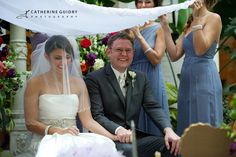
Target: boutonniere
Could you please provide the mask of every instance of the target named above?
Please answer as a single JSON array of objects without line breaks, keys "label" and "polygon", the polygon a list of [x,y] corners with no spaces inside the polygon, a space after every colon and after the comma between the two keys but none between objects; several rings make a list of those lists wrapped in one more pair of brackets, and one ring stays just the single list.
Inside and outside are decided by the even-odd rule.
[{"label": "boutonniere", "polygon": [[131,78],[132,82],[132,87],[134,87],[134,83],[136,80],[136,73],[133,71],[128,71],[129,74]]}]

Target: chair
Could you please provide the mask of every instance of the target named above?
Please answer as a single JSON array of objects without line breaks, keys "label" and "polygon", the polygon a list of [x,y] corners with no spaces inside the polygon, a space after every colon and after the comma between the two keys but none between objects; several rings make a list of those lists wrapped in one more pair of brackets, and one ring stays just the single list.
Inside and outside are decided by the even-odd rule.
[{"label": "chair", "polygon": [[184,131],[184,133],[181,138],[180,147],[180,151],[182,155],[182,157],[236,157],[236,152],[232,155],[229,154],[229,146],[232,141],[231,141],[226,137],[227,133],[225,130],[217,128],[211,127],[210,125],[201,123],[197,123],[192,125]]}]

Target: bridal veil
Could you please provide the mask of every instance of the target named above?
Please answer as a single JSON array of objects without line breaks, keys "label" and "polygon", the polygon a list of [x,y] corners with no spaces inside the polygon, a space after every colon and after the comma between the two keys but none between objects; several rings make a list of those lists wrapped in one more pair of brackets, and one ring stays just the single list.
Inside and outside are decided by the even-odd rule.
[{"label": "bridal veil", "polygon": [[[30,78],[31,79],[35,77],[43,77],[42,81],[43,81],[46,86],[52,87],[43,92],[50,94],[64,95],[73,94],[74,88],[79,88],[80,92],[78,95],[79,99],[79,103],[78,112],[86,110],[90,108],[88,92],[85,84],[81,75],[81,71],[79,63],[79,49],[74,37],[66,37],[59,35],[54,35],[42,43],[38,44],[34,51],[33,50],[31,58],[32,68],[32,74]],[[54,66],[50,60],[48,56],[56,49],[62,49],[64,52],[62,56],[56,56],[55,60],[60,60],[62,64]],[[50,73],[50,76],[45,74]],[[46,52],[50,50],[52,52]],[[61,71],[62,72],[58,72],[58,70]]]}]

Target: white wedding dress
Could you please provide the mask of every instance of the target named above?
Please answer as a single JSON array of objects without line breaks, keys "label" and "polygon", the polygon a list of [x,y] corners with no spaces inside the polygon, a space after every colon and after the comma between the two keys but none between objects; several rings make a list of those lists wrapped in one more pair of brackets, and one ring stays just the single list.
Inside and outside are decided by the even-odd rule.
[{"label": "white wedding dress", "polygon": [[[91,133],[80,133],[77,137],[69,134],[62,135],[56,134],[52,135],[40,136],[34,133],[33,135],[30,148],[30,152],[33,156],[42,157],[88,157],[97,157],[95,156],[104,157],[122,157],[121,153],[116,150],[114,142],[108,138],[97,134]],[[78,96],[74,94],[66,95],[60,95],[44,94],[39,97],[39,116],[40,120],[47,125],[51,125],[54,127],[64,128],[74,126],[76,126],[76,116],[78,109],[79,105],[79,101]]]}]

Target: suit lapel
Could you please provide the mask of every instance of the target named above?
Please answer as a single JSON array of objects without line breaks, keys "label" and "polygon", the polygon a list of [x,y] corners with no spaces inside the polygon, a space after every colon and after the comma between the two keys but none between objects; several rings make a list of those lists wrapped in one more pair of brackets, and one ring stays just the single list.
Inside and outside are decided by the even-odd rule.
[{"label": "suit lapel", "polygon": [[106,75],[108,80],[111,84],[115,91],[119,97],[121,101],[123,104],[124,106],[125,104],[125,99],[123,95],[121,90],[120,85],[119,85],[115,75],[112,69],[111,70],[111,66],[109,63],[106,67]]},{"label": "suit lapel", "polygon": [[132,103],[133,93],[134,87],[132,85],[132,79],[129,74],[128,71],[130,71],[130,69],[128,69],[127,72],[127,78],[128,84],[126,94],[126,114],[129,114],[130,110],[132,110]]},{"label": "suit lapel", "polygon": [[127,75],[127,77],[128,85],[126,89],[127,89],[126,94],[126,112],[128,115],[129,108],[130,103],[131,105],[132,96],[132,92],[133,88],[132,90],[132,84],[131,79],[129,75]]}]

